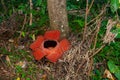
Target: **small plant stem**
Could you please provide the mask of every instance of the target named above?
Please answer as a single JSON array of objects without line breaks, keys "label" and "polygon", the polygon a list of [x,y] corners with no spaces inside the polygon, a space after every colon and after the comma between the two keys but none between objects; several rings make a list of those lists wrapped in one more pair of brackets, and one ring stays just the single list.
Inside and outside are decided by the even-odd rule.
[{"label": "small plant stem", "polygon": [[97,28],[95,38],[93,49],[93,51],[96,47],[98,35],[100,29],[101,23],[101,19],[100,19],[98,20],[97,21]]},{"label": "small plant stem", "polygon": [[21,29],[20,34],[18,38],[18,40],[21,38],[22,32],[24,29],[27,19],[27,14],[25,14],[25,15],[22,28]]},{"label": "small plant stem", "polygon": [[101,51],[105,46],[105,44],[103,44],[100,48],[93,53],[89,58],[91,58]]},{"label": "small plant stem", "polygon": [[85,25],[83,35],[83,43],[84,41],[86,37],[85,38],[86,34],[87,26],[87,22],[88,10],[88,0],[86,0],[86,7],[85,20]]},{"label": "small plant stem", "polygon": [[31,12],[33,8],[33,5],[32,0],[29,0],[30,6],[30,20],[29,24],[31,27],[32,23],[32,19],[33,15],[32,17],[32,12]]},{"label": "small plant stem", "polygon": [[94,2],[94,0],[92,0],[92,1],[89,7],[88,12],[89,13],[92,6]]}]

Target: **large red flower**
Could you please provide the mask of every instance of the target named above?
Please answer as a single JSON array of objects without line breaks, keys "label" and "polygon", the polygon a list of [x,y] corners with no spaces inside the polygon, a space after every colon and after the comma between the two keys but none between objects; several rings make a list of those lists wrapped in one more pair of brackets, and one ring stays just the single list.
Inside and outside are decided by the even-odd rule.
[{"label": "large red flower", "polygon": [[44,57],[46,57],[49,61],[54,62],[56,62],[63,54],[63,53],[69,49],[70,45],[69,41],[66,39],[62,39],[64,40],[59,41],[60,37],[60,31],[58,30],[52,30],[54,31],[49,31],[45,32],[44,36],[41,35],[37,37],[36,41],[31,44],[30,47],[33,51],[33,55],[36,60],[39,60],[43,58]]}]

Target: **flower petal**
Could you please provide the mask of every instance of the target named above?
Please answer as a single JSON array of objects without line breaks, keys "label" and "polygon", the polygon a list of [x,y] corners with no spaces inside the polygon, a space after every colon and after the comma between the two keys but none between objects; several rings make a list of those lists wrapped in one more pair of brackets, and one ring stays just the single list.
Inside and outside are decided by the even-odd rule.
[{"label": "flower petal", "polygon": [[54,48],[50,50],[49,49],[49,54],[47,54],[46,58],[52,62],[56,62],[59,58],[61,58],[65,51],[69,49],[70,45],[69,41],[67,39],[63,39],[56,48]]},{"label": "flower petal", "polygon": [[39,60],[43,58],[45,55],[42,51],[42,50],[38,48],[38,49],[35,50],[35,52],[33,52],[33,57],[34,55],[35,60]]},{"label": "flower petal", "polygon": [[70,48],[70,44],[68,40],[66,39],[62,39],[64,40],[60,41],[60,47],[64,53],[66,51]]},{"label": "flower petal", "polygon": [[42,36],[38,36],[36,40],[35,39],[35,43],[34,41],[30,46],[31,49],[34,50],[37,48],[39,48],[43,41],[44,41],[44,37]]},{"label": "flower petal", "polygon": [[[52,62],[56,62],[60,57],[61,59],[61,57],[63,53],[59,45],[58,44],[55,48],[51,48],[46,50],[47,51],[46,54],[47,52],[46,56],[47,54],[46,58]],[[44,51],[45,51],[45,50],[44,49]]]},{"label": "flower petal", "polygon": [[44,37],[45,39],[54,40],[59,40],[60,36],[60,31],[58,30],[51,30],[53,31],[49,31],[45,32]]},{"label": "flower petal", "polygon": [[55,62],[60,58],[62,58],[60,57],[64,54],[62,52],[58,50],[56,53],[52,53],[46,56],[47,59],[54,63]]}]

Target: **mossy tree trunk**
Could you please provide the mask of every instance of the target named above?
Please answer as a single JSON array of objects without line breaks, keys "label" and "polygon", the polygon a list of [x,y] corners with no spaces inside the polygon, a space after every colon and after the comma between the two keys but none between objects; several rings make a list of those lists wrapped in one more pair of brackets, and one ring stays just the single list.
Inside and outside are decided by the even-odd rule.
[{"label": "mossy tree trunk", "polygon": [[49,17],[50,21],[50,26],[52,30],[60,30],[61,32],[61,38],[67,37],[69,33],[68,19],[67,15],[66,6],[66,0],[47,0],[47,4]]}]

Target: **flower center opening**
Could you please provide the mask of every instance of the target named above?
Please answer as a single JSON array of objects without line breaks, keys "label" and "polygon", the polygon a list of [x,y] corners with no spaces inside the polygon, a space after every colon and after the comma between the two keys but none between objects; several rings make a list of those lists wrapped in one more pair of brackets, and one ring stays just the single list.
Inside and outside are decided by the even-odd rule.
[{"label": "flower center opening", "polygon": [[56,47],[57,43],[56,41],[52,40],[48,40],[44,42],[44,48],[52,48]]}]

